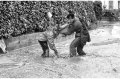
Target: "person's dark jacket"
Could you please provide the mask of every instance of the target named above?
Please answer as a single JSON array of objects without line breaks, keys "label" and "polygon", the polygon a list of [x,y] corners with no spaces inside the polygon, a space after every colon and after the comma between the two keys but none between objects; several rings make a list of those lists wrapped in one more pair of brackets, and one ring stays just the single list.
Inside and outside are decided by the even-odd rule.
[{"label": "person's dark jacket", "polygon": [[67,32],[62,34],[69,35],[70,35],[75,32],[75,34],[76,32],[75,37],[80,37],[82,38],[80,39],[85,41],[86,39],[86,42],[90,42],[91,41],[89,33],[86,26],[81,23],[79,19],[80,18],[75,18],[75,20],[70,24],[69,25],[66,30],[67,30]]}]

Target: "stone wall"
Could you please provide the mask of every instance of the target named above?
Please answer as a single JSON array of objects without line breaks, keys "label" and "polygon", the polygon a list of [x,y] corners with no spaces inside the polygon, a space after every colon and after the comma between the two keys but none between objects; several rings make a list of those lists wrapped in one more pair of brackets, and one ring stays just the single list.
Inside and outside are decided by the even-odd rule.
[{"label": "stone wall", "polygon": [[[16,37],[12,37],[6,40],[5,41],[5,42],[7,46],[7,50],[9,51],[17,49],[28,46],[36,44],[38,44],[38,39],[42,39],[43,35],[42,37],[42,33],[38,32],[40,33],[34,33],[20,36]],[[71,38],[74,38],[74,36],[72,35],[66,37],[62,37],[60,34],[55,40],[55,42],[59,42],[64,41]]]}]

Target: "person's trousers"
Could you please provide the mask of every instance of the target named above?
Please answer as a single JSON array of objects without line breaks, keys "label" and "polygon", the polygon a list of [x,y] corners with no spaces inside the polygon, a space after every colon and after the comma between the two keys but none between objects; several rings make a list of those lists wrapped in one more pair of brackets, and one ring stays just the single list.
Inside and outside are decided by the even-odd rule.
[{"label": "person's trousers", "polygon": [[71,56],[76,56],[78,52],[78,55],[80,55],[84,53],[83,48],[86,43],[86,41],[81,39],[81,37],[76,37],[72,42],[70,45],[70,56],[73,57]]},{"label": "person's trousers", "polygon": [[43,52],[42,56],[45,57],[49,57],[49,49],[47,41],[39,41],[38,39],[39,44],[40,44],[43,51]]}]

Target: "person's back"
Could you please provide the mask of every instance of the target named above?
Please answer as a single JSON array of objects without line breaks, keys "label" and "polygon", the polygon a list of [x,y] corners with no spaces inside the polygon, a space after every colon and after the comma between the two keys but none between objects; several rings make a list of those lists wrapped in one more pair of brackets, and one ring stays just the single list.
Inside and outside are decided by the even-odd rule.
[{"label": "person's back", "polygon": [[88,25],[86,21],[85,21],[81,18],[79,18],[79,22],[80,21],[82,25],[82,30],[83,28],[82,33],[82,35],[87,37],[87,40],[85,41],[90,42],[91,40],[90,35],[88,29]]},{"label": "person's back", "polygon": [[76,33],[75,36],[81,36],[81,32],[83,29],[82,24],[79,20],[79,18],[75,17],[75,19],[71,25],[72,25],[75,33]]}]

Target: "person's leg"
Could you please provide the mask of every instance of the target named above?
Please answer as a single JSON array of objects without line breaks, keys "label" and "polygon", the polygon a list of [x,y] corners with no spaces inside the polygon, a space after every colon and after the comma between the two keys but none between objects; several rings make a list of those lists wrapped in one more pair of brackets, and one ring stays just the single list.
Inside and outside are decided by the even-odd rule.
[{"label": "person's leg", "polygon": [[51,50],[53,50],[56,56],[59,57],[58,52],[56,48],[54,43],[54,39],[49,39],[48,42],[48,44]]},{"label": "person's leg", "polygon": [[70,47],[70,57],[76,56],[76,48],[79,44],[80,38],[78,38],[80,37],[76,38],[71,42]]},{"label": "person's leg", "polygon": [[80,40],[79,45],[77,47],[77,52],[79,56],[82,56],[87,54],[83,51],[83,49],[86,43],[85,38],[84,40]]},{"label": "person's leg", "polygon": [[87,54],[83,51],[83,49],[84,45],[79,45],[77,48],[77,52],[79,56],[82,56]]},{"label": "person's leg", "polygon": [[47,42],[48,41],[38,41],[40,44],[43,51],[43,52],[42,56],[45,57],[49,57],[49,48]]},{"label": "person's leg", "polygon": [[49,32],[51,33],[47,34],[47,38],[48,44],[51,50],[53,50],[56,56],[59,57],[58,52],[56,48],[54,43],[54,39],[53,32]]}]

